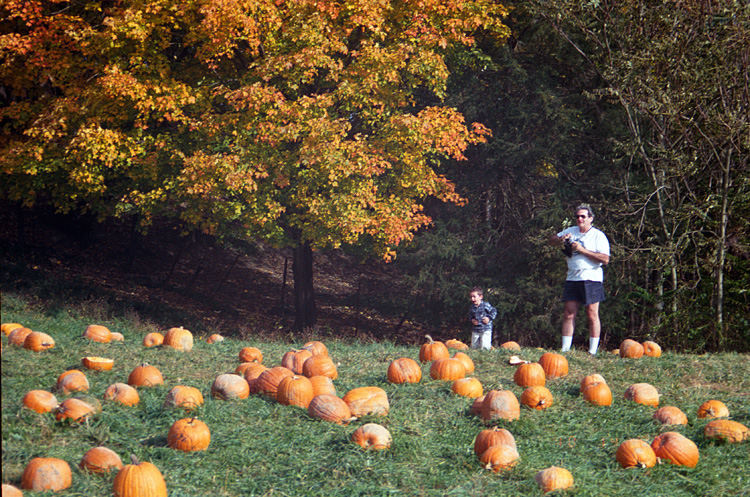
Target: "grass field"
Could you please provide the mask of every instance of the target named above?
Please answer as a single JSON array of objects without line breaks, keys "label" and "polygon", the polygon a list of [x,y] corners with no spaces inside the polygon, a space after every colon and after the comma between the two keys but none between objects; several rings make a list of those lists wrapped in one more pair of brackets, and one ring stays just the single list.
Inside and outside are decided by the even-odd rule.
[{"label": "grass field", "polygon": [[[8,345],[7,337],[2,336],[2,481],[19,486],[24,466],[34,457],[56,457],[68,461],[73,469],[73,487],[56,495],[110,496],[114,475],[92,475],[77,468],[83,454],[96,444],[110,447],[127,463],[131,453],[158,466],[165,478],[170,496],[408,496],[541,495],[533,479],[538,471],[553,465],[565,467],[574,475],[575,486],[564,495],[705,496],[750,496],[750,443],[724,444],[704,439],[703,428],[708,421],[696,417],[697,408],[706,400],[719,399],[728,406],[732,419],[750,426],[750,356],[734,354],[684,355],[667,352],[660,358],[622,359],[603,350],[595,358],[580,350],[567,353],[571,373],[547,382],[555,403],[543,412],[522,408],[520,420],[493,422],[513,432],[521,459],[510,471],[495,473],[483,469],[473,451],[474,437],[487,426],[469,411],[472,400],[452,394],[449,382],[431,380],[427,364],[420,384],[392,385],[385,380],[388,364],[398,357],[418,358],[418,349],[383,343],[354,343],[326,340],[330,355],[338,366],[339,378],[334,381],[339,397],[357,386],[379,386],[389,394],[390,410],[386,417],[367,417],[342,426],[312,418],[303,409],[282,405],[267,397],[254,396],[234,402],[211,399],[210,386],[217,375],[235,371],[240,348],[251,345],[262,349],[266,366],[279,365],[283,354],[301,343],[227,340],[207,345],[203,331],[196,332],[195,348],[186,354],[162,347],[144,348],[141,342],[147,331],[163,331],[180,323],[143,324],[136,315],[113,317],[100,307],[43,309],[16,295],[2,295],[2,322],[16,322],[54,337],[56,348],[39,353]],[[67,369],[81,369],[81,358],[92,355],[114,358],[115,368],[106,372],[87,371],[91,395],[101,398],[107,385],[126,381],[131,370],[144,361],[159,367],[165,379],[164,386],[140,389],[141,402],[134,408],[104,401],[102,412],[81,425],[58,422],[52,413],[38,414],[23,407],[20,400],[31,389],[52,390],[59,375]],[[622,469],[613,457],[620,442],[634,437],[650,441],[662,431],[679,431],[699,445],[700,460],[694,469],[664,463],[650,469]],[[186,414],[161,407],[168,390],[179,383],[200,388],[206,401],[196,413],[211,429],[211,444],[205,452],[183,453],[167,447],[165,439],[172,423]],[[514,368],[506,363],[512,352],[500,349],[489,351],[468,351],[484,389],[509,389],[519,397],[524,390],[513,383]],[[647,381],[660,391],[660,406],[675,405],[688,415],[688,425],[663,427],[652,420],[653,408],[624,400],[623,393],[630,384]],[[365,451],[350,441],[352,431],[368,421],[387,426],[393,437],[393,446],[387,451]],[[615,397],[611,407],[595,407],[580,398],[578,386],[583,376],[593,373],[604,375]],[[95,322],[125,335],[125,342],[102,344],[80,338],[84,328]],[[530,346],[515,354],[534,362],[544,351]]]}]

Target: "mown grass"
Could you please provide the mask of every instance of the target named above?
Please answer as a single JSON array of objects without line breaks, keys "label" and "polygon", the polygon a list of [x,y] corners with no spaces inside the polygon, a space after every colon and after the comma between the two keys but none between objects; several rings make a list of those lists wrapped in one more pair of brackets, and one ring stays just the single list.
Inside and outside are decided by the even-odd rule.
[{"label": "mown grass", "polygon": [[[380,386],[388,392],[391,408],[388,416],[361,419],[345,427],[310,418],[305,411],[259,396],[229,402],[212,399],[208,391],[214,378],[237,367],[239,350],[248,344],[262,349],[265,365],[278,365],[284,352],[303,343],[228,340],[210,345],[198,339],[191,353],[141,346],[141,338],[155,326],[140,322],[136,314],[112,318],[106,310],[96,307],[46,311],[15,295],[3,295],[1,322],[17,322],[54,336],[57,346],[41,354],[10,346],[3,336],[2,371],[2,482],[18,485],[26,463],[36,456],[59,457],[69,462],[74,470],[73,487],[57,495],[110,496],[113,476],[91,475],[76,468],[86,450],[100,444],[115,450],[126,462],[131,453],[158,466],[164,476],[171,496],[382,496],[395,494],[420,496],[541,495],[533,479],[535,472],[553,465],[566,467],[575,477],[575,487],[565,494],[582,496],[621,495],[657,496],[750,495],[750,444],[722,444],[706,440],[701,433],[707,421],[696,418],[697,407],[712,397],[726,403],[734,420],[750,425],[750,356],[730,353],[698,356],[666,353],[659,359],[624,360],[604,351],[594,358],[582,351],[569,352],[570,375],[547,383],[554,396],[554,405],[543,411],[522,410],[519,421],[494,423],[514,433],[521,459],[509,472],[493,473],[482,469],[473,451],[473,439],[486,426],[468,411],[472,400],[452,395],[449,383],[431,380],[427,364],[420,385],[390,385],[386,380],[387,365],[398,357],[418,358],[418,349],[385,343],[351,343],[326,339],[330,354],[338,364],[339,378],[334,382],[339,396],[358,386]],[[140,390],[141,403],[133,408],[105,402],[103,412],[82,425],[59,422],[50,414],[38,414],[22,407],[21,399],[29,389],[52,389],[61,371],[80,367],[81,358],[90,354],[111,357],[117,361],[112,372],[87,372],[91,394],[100,397],[109,384],[126,381],[129,371],[144,361],[159,367],[167,384]],[[652,439],[663,430],[679,431],[698,444],[700,463],[693,469],[665,464],[646,470],[622,470],[613,457],[619,443],[630,438]],[[161,408],[168,390],[179,383],[198,387],[207,399],[196,415],[210,426],[212,439],[208,451],[185,454],[166,447],[166,435],[173,421],[186,416],[182,411]],[[676,405],[688,415],[689,425],[665,428],[651,420],[654,409],[624,400],[623,391],[636,382],[650,382],[661,392],[661,405]],[[523,390],[512,382],[514,368],[507,364],[510,351],[467,351],[477,365],[475,375],[486,389],[508,388],[519,396]],[[365,451],[349,441],[352,432],[364,422],[379,422],[393,433],[393,448],[382,452]],[[584,402],[577,391],[581,377],[595,372],[604,375],[615,396],[612,407],[595,407]],[[126,335],[123,343],[98,344],[80,338],[85,326],[95,322]],[[544,350],[526,347],[518,355],[535,361]],[[179,324],[164,322],[162,330]],[[211,330],[194,331],[197,338]]]}]

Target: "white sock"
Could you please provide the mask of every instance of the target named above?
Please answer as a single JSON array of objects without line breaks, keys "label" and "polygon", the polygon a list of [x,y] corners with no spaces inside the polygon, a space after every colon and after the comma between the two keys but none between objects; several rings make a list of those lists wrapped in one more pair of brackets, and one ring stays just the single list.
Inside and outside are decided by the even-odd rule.
[{"label": "white sock", "polygon": [[571,336],[562,336],[562,347],[561,351],[565,352],[566,351],[570,350],[572,343],[573,337]]},{"label": "white sock", "polygon": [[590,337],[589,342],[590,340],[590,345],[589,352],[590,354],[595,355],[597,351],[600,338],[598,337]]}]

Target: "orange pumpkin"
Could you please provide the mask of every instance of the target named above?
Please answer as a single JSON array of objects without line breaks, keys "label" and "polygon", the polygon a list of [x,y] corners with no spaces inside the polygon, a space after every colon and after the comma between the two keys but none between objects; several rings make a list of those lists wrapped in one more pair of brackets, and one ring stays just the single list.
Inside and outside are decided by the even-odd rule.
[{"label": "orange pumpkin", "polygon": [[718,400],[713,399],[705,402],[700,406],[697,412],[698,418],[710,418],[729,417],[729,411],[726,405],[722,402]]},{"label": "orange pumpkin", "polygon": [[652,341],[643,341],[644,354],[647,356],[657,358],[662,355],[662,350],[660,346],[656,343]]},{"label": "orange pumpkin", "polygon": [[342,399],[348,406],[352,416],[359,417],[367,415],[374,415],[383,416],[387,415],[390,408],[387,393],[382,388],[373,386],[354,388],[347,392]]},{"label": "orange pumpkin", "polygon": [[22,325],[18,323],[2,323],[0,326],[0,330],[3,334],[7,336],[14,330],[18,328],[23,328],[23,325]]},{"label": "orange pumpkin", "polygon": [[304,361],[303,368],[303,373],[307,378],[318,375],[328,377],[334,380],[338,378],[338,372],[336,366],[331,358],[327,355],[318,354],[320,355],[314,355]]},{"label": "orange pumpkin", "polygon": [[30,460],[23,472],[21,482],[21,488],[26,490],[39,491],[49,490],[56,491],[65,489],[70,487],[72,483],[72,472],[68,463],[62,459],[54,458],[45,458],[37,457]]},{"label": "orange pumpkin", "polygon": [[451,386],[451,391],[457,395],[470,398],[477,398],[483,396],[483,387],[481,383],[478,379],[472,377],[470,378],[462,378],[454,381]]},{"label": "orange pumpkin", "polygon": [[114,360],[112,359],[94,356],[90,356],[82,358],[82,365],[86,368],[91,370],[102,371],[108,371],[112,369],[114,364]]},{"label": "orange pumpkin", "polygon": [[301,407],[307,409],[311,400],[314,398],[314,390],[311,382],[307,377],[300,375],[285,376],[278,385],[276,398],[280,404],[285,405]]},{"label": "orange pumpkin", "polygon": [[625,399],[644,405],[656,407],[659,405],[659,394],[655,387],[647,383],[636,383],[627,388],[624,394]]},{"label": "orange pumpkin", "polygon": [[92,324],[92,325],[87,326],[83,333],[83,337],[97,342],[104,343],[109,343],[111,340],[111,332],[106,326]]},{"label": "orange pumpkin", "polygon": [[28,328],[24,327],[20,327],[15,329],[10,332],[8,336],[9,344],[18,346],[23,348],[27,336],[31,334],[32,330]]},{"label": "orange pumpkin", "polygon": [[638,342],[631,339],[625,339],[621,344],[619,348],[619,354],[621,358],[629,358],[638,359],[642,357],[644,353],[644,347]]},{"label": "orange pumpkin", "polygon": [[234,374],[220,374],[214,381],[211,387],[211,393],[213,397],[221,400],[244,399],[249,396],[250,390],[248,382],[241,376]]},{"label": "orange pumpkin", "polygon": [[549,389],[543,386],[533,386],[525,389],[522,394],[520,400],[520,404],[536,410],[543,410],[553,405],[553,397]]},{"label": "orange pumpkin", "polygon": [[141,365],[136,367],[130,374],[127,381],[128,384],[135,387],[153,387],[164,383],[163,377],[159,369],[146,363],[142,363]]},{"label": "orange pumpkin", "polygon": [[117,332],[111,332],[111,342],[120,342],[124,341],[124,337],[121,333]]},{"label": "orange pumpkin", "polygon": [[450,339],[445,342],[446,347],[451,348],[458,350],[466,350],[470,347],[467,344],[459,340],[455,339]]},{"label": "orange pumpkin", "polygon": [[2,484],[2,497],[23,497],[22,491],[15,487],[11,485],[7,484]]},{"label": "orange pumpkin", "polygon": [[665,406],[658,409],[653,415],[653,419],[665,425],[686,425],[688,422],[686,415],[678,408],[674,406]]},{"label": "orange pumpkin", "polygon": [[188,352],[192,350],[194,343],[193,335],[190,331],[181,327],[171,327],[164,336],[163,345],[179,351]]},{"label": "orange pumpkin", "polygon": [[697,445],[691,440],[679,433],[675,432],[666,432],[659,435],[652,441],[651,446],[656,456],[663,460],[667,460],[676,465],[682,465],[693,468],[697,465],[699,458],[699,451]]},{"label": "orange pumpkin", "polygon": [[486,395],[482,395],[474,400],[472,404],[469,409],[469,413],[477,416],[481,416],[482,406]]},{"label": "orange pumpkin", "polygon": [[503,444],[516,448],[516,442],[514,437],[511,432],[505,429],[496,426],[491,428],[485,429],[480,432],[475,439],[474,444],[474,451],[477,456],[481,456],[490,446]]},{"label": "orange pumpkin", "polygon": [[125,383],[118,382],[111,385],[104,391],[104,399],[117,402],[127,406],[134,406],[138,404],[140,400],[139,394],[135,388]]},{"label": "orange pumpkin", "polygon": [[632,467],[646,468],[655,466],[656,462],[656,455],[650,444],[640,439],[631,439],[625,441],[620,444],[616,452],[616,461],[624,468],[634,468]]},{"label": "orange pumpkin", "polygon": [[516,351],[521,350],[521,346],[515,341],[507,341],[502,344],[501,343],[501,348],[509,350],[514,350]]},{"label": "orange pumpkin", "polygon": [[430,377],[435,380],[453,381],[466,377],[466,369],[463,363],[458,359],[448,357],[448,358],[437,359],[433,361],[430,367]]},{"label": "orange pumpkin", "polygon": [[209,427],[202,421],[195,418],[184,418],[174,422],[169,431],[167,437],[167,445],[171,448],[185,452],[200,451],[206,450],[210,444],[211,437]]},{"label": "orange pumpkin", "polygon": [[544,370],[539,363],[526,363],[518,365],[514,375],[514,381],[517,385],[522,387],[541,386],[545,386],[546,382],[546,375]]},{"label": "orange pumpkin", "polygon": [[162,407],[169,408],[173,408],[175,407],[183,409],[186,411],[190,411],[205,403],[201,391],[194,387],[182,385],[179,385],[174,387],[168,392]]},{"label": "orange pumpkin", "polygon": [[539,362],[548,378],[556,378],[566,376],[569,371],[569,365],[566,357],[561,354],[553,352],[546,352],[540,357]]},{"label": "orange pumpkin", "polygon": [[263,354],[261,350],[255,347],[243,347],[239,353],[239,358],[240,362],[252,362],[263,363]]},{"label": "orange pumpkin", "polygon": [[117,474],[113,483],[113,493],[115,497],[167,497],[167,489],[166,484],[162,475],[158,468],[149,462],[139,462],[135,456],[131,456],[131,464],[125,465]]},{"label": "orange pumpkin", "polygon": [[704,436],[709,439],[713,439],[731,443],[739,443],[744,441],[750,439],[750,432],[746,426],[738,422],[730,420],[718,419],[709,422],[704,428]]},{"label": "orange pumpkin", "polygon": [[285,353],[282,358],[281,365],[291,370],[296,374],[300,375],[303,374],[303,366],[305,361],[314,355],[308,350],[304,349],[298,350],[294,349]]},{"label": "orange pumpkin", "polygon": [[580,385],[580,391],[583,391],[589,384],[596,383],[606,383],[605,379],[599,374],[595,373],[587,376],[582,379]]},{"label": "orange pumpkin", "polygon": [[423,344],[420,348],[419,357],[420,362],[424,363],[450,357],[448,349],[444,343],[439,341],[434,341],[430,335],[425,335],[428,341],[429,342]]},{"label": "orange pumpkin", "polygon": [[76,398],[69,398],[62,402],[58,408],[57,408],[55,417],[59,421],[69,419],[74,422],[79,422],[84,420],[95,412],[91,405],[84,401]]},{"label": "orange pumpkin", "polygon": [[480,455],[479,459],[485,469],[497,472],[511,468],[517,463],[519,456],[517,449],[508,445],[501,444],[491,446]]},{"label": "orange pumpkin", "polygon": [[322,394],[313,398],[308,407],[308,415],[312,417],[339,424],[345,425],[355,419],[352,414],[347,403],[342,399],[334,395],[326,394]]},{"label": "orange pumpkin", "polygon": [[59,404],[54,394],[43,390],[31,390],[25,394],[22,402],[24,406],[35,411],[35,412],[42,413],[50,412],[57,408]]},{"label": "orange pumpkin", "polygon": [[51,336],[45,333],[33,331],[25,337],[23,345],[25,349],[38,352],[50,349],[55,347],[55,341]]},{"label": "orange pumpkin", "polygon": [[89,383],[85,374],[78,370],[68,370],[61,374],[58,378],[56,386],[57,390],[64,394],[68,394],[74,392],[84,392],[89,390]]},{"label": "orange pumpkin", "polygon": [[422,376],[422,372],[421,368],[417,362],[410,358],[399,358],[391,362],[387,371],[387,380],[391,383],[395,384],[414,383],[420,383]]},{"label": "orange pumpkin", "polygon": [[211,334],[206,341],[208,344],[212,344],[224,341],[225,339],[222,335],[218,334]]},{"label": "orange pumpkin", "polygon": [[328,350],[326,346],[323,342],[319,341],[310,341],[305,343],[302,348],[309,351],[314,355],[322,355],[329,356]]},{"label": "orange pumpkin", "polygon": [[87,451],[83,457],[79,465],[82,469],[96,473],[107,473],[114,469],[118,470],[122,468],[122,461],[118,454],[108,448],[99,446],[101,447],[95,447]]},{"label": "orange pumpkin", "polygon": [[543,493],[547,493],[558,490],[564,490],[573,486],[574,482],[573,476],[567,469],[554,466],[552,466],[536,473],[534,479],[537,484]]},{"label": "orange pumpkin", "polygon": [[246,372],[251,369],[258,367],[260,368],[255,376],[256,378],[262,371],[266,369],[266,367],[259,363],[255,362],[244,362],[235,367],[234,373],[244,377]]},{"label": "orange pumpkin", "polygon": [[492,390],[486,394],[482,403],[481,416],[485,421],[489,421],[497,419],[503,419],[511,421],[520,418],[520,405],[516,396],[510,390]]},{"label": "orange pumpkin", "polygon": [[321,394],[327,394],[336,395],[336,390],[332,380],[330,378],[323,376],[317,375],[309,378],[309,379],[313,388],[314,397]]},{"label": "orange pumpkin", "polygon": [[612,393],[608,385],[603,382],[595,382],[587,385],[581,392],[584,400],[595,405],[602,406],[610,406],[612,403]]},{"label": "orange pumpkin", "polygon": [[276,398],[278,386],[283,379],[288,376],[292,376],[295,374],[289,369],[281,366],[277,366],[265,370],[254,380],[253,387],[254,392],[267,395]]},{"label": "orange pumpkin", "polygon": [[473,361],[466,353],[460,352],[456,352],[453,357],[455,359],[460,360],[463,364],[465,368],[467,374],[472,374],[475,370],[475,365]]},{"label": "orange pumpkin", "polygon": [[390,448],[392,441],[391,433],[383,426],[375,423],[367,423],[354,431],[351,437],[353,442],[365,449],[382,450]]},{"label": "orange pumpkin", "polygon": [[143,340],[143,346],[148,347],[158,346],[162,345],[164,340],[164,336],[160,333],[156,332],[150,332],[145,336]]}]

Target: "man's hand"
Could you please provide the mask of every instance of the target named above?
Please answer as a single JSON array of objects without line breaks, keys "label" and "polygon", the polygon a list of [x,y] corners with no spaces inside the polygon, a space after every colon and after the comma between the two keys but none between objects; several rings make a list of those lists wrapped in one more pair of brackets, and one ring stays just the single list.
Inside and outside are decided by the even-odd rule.
[{"label": "man's hand", "polygon": [[490,321],[488,317],[484,317],[483,319],[482,317],[482,323],[485,324],[489,323],[489,321]]},{"label": "man's hand", "polygon": [[479,324],[478,320],[476,319],[472,319],[471,322],[475,326]]}]

